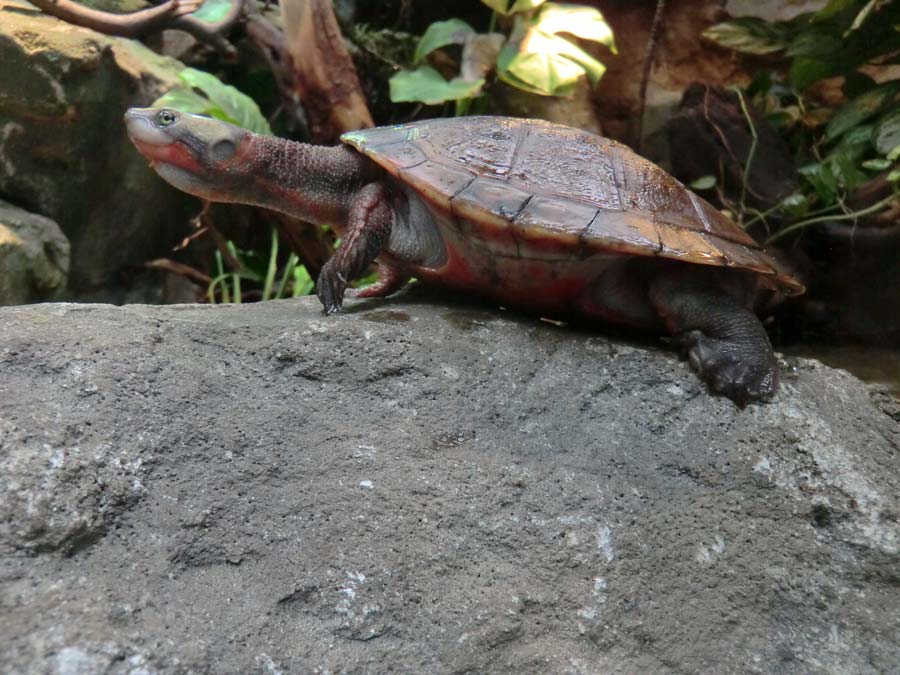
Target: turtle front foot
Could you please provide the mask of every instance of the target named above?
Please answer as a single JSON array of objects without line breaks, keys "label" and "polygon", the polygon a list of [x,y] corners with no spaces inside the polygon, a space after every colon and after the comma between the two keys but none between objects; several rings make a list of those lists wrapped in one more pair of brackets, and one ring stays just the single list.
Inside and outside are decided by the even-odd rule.
[{"label": "turtle front foot", "polygon": [[316,282],[316,290],[317,296],[323,306],[323,314],[328,315],[342,312],[342,304],[347,285],[346,278],[336,270],[332,258],[323,267]]},{"label": "turtle front foot", "polygon": [[742,407],[753,401],[769,401],[778,389],[778,366],[771,352],[765,353],[761,350],[753,349],[739,342],[709,337],[699,330],[693,330],[681,335],[682,352],[698,375],[717,393],[726,396]]}]

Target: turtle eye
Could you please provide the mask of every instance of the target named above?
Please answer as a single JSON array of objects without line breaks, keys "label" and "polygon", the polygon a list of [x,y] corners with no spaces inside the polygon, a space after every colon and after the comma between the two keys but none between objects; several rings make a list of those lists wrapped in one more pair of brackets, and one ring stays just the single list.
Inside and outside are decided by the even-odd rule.
[{"label": "turtle eye", "polygon": [[157,121],[160,127],[165,127],[169,126],[174,123],[177,119],[175,113],[170,110],[166,109],[159,112],[157,116]]}]

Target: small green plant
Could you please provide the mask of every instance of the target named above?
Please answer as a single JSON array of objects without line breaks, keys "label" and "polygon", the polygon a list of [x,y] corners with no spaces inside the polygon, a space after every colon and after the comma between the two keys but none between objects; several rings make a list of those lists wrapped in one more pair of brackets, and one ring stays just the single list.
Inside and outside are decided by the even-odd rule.
[{"label": "small green plant", "polygon": [[[743,197],[736,216],[746,227],[774,215],[791,222],[769,238],[769,242],[815,223],[846,220],[855,221],[897,203],[900,172],[896,165],[900,157],[900,79],[875,80],[870,74],[896,59],[900,26],[900,2],[888,0],[832,0],[820,11],[801,15],[788,22],[768,22],[752,17],[737,18],[711,27],[703,35],[724,47],[751,54],[783,54],[790,62],[786,79],[775,72],[761,72],[741,96],[748,95],[793,147],[802,188],[765,212],[754,212],[744,219]],[[886,197],[853,210],[846,203],[853,191],[881,174],[894,187]],[[843,78],[842,89],[846,102],[836,107],[821,102],[813,90],[821,81],[838,77]],[[708,176],[696,181],[698,190],[714,187]],[[745,116],[755,137],[755,131],[745,107]]]},{"label": "small green plant", "polygon": [[290,254],[280,273],[277,266],[279,243],[277,230],[273,228],[268,258],[264,259],[256,252],[239,250],[232,241],[227,242],[228,253],[239,263],[239,270],[227,271],[222,251],[215,251],[216,276],[210,281],[207,291],[207,296],[210,304],[225,303],[241,303],[247,289],[243,286],[243,282],[248,282],[257,288],[261,287],[258,298],[262,301],[307,295],[313,291],[314,283],[304,265],[300,264],[299,259],[294,252]]},{"label": "small green plant", "polygon": [[[513,16],[512,29],[508,37],[490,30],[487,34],[479,34],[467,23],[457,18],[433,23],[421,37],[413,57],[415,70],[399,72],[390,79],[390,91],[392,102],[413,101],[431,104],[456,101],[458,114],[464,113],[470,101],[481,94],[492,72],[501,80],[522,90],[541,95],[563,96],[571,94],[579,79],[586,76],[594,83],[605,73],[605,66],[562,34],[604,44],[615,53],[613,33],[600,12],[590,7],[533,0],[481,0],[498,15]],[[462,56],[458,75],[449,80],[425,61],[435,51],[451,45],[462,45]]]}]

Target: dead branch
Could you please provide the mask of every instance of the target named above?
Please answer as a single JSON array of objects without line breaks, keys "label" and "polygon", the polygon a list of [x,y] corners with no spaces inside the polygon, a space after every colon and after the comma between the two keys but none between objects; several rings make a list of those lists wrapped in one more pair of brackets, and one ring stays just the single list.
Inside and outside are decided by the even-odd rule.
[{"label": "dead branch", "polygon": [[285,42],[293,63],[295,94],[306,110],[312,142],[334,142],[343,132],[374,126],[354,65],[342,37],[333,9],[331,0],[283,0],[281,7],[285,28]]},{"label": "dead branch", "polygon": [[184,264],[176,262],[166,258],[160,258],[143,263],[146,268],[163,270],[169,272],[188,278],[207,287],[211,283],[212,278],[199,270]]},{"label": "dead branch", "polygon": [[646,103],[646,95],[652,66],[654,59],[665,10],[666,0],[657,0],[656,8],[651,24],[640,86],[639,100],[640,112],[638,117],[637,146],[639,153],[643,144],[643,126]]}]

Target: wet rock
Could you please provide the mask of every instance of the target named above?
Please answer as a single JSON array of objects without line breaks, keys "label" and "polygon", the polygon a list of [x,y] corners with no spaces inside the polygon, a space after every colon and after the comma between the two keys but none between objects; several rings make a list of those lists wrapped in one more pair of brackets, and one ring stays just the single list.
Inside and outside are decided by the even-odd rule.
[{"label": "wet rock", "polygon": [[54,221],[28,212],[0,200],[0,305],[22,304],[52,299],[59,296],[65,288],[69,267],[69,242]]},{"label": "wet rock", "polygon": [[178,241],[197,202],[159,181],[128,141],[121,118],[128,106],[147,105],[176,82],[182,63],[156,55],[137,41],[112,37],[65,23],[22,2],[0,0],[0,197],[57,221],[72,244],[72,263],[69,285],[74,297],[120,302],[125,295],[106,290],[113,285],[127,290],[127,282],[145,261],[168,253]]},{"label": "wet rock", "polygon": [[349,301],[346,315],[324,318],[315,299],[227,307],[42,305],[0,309],[0,598],[0,672],[208,673],[405,672],[573,673],[624,672],[889,673],[900,660],[900,553],[898,547],[900,426],[861,381],[813,361],[792,359],[774,403],[739,410],[728,400],[711,397],[673,353],[654,342],[630,343],[471,305],[458,305],[412,292],[388,301]]}]

